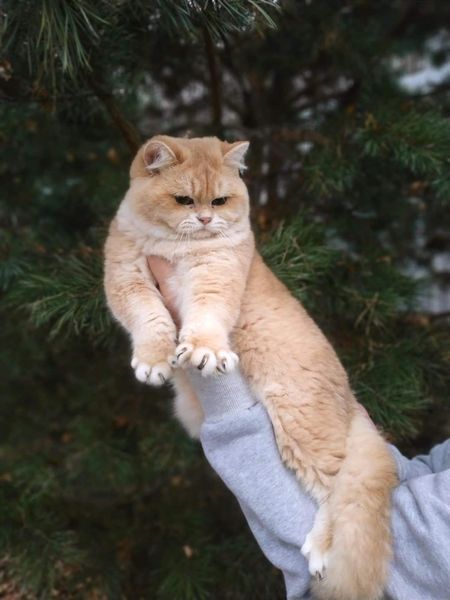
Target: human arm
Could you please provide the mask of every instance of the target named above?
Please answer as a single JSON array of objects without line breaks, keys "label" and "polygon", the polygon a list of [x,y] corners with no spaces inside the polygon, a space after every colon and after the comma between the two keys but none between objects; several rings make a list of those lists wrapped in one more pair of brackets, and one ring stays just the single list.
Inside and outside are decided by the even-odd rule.
[{"label": "human arm", "polygon": [[[209,462],[238,500],[250,527],[262,550],[270,561],[283,571],[289,600],[306,598],[310,580],[306,563],[300,553],[300,547],[313,524],[316,505],[291,472],[281,463],[269,417],[261,404],[256,403],[240,373],[236,372],[230,375],[207,379],[200,378],[196,373],[191,373],[191,379],[205,412],[205,420],[200,437],[205,454]],[[420,463],[433,467],[440,472],[417,476],[417,460],[410,461],[392,447],[399,471],[412,476],[394,490],[392,502],[392,523],[394,551],[386,593],[386,600],[448,600],[450,587],[450,555],[448,548],[450,537],[450,469],[446,469],[450,440],[431,450],[430,456],[420,457]]]},{"label": "human arm", "polygon": [[450,440],[437,445],[426,456],[425,454],[409,459],[404,456],[392,445],[392,449],[397,463],[400,482],[426,475],[443,471],[450,469]]},{"label": "human arm", "polygon": [[394,491],[392,505],[392,522],[394,554],[389,582],[387,588],[387,597],[394,600],[406,598],[410,600],[447,600],[450,596],[450,554],[449,550],[450,534],[450,440],[433,447],[429,455],[422,455],[413,459],[408,459],[400,454],[397,449],[393,450],[402,483]]},{"label": "human arm", "polygon": [[307,598],[310,578],[306,561],[300,551],[303,542],[313,523],[316,507],[315,503],[299,484],[293,472],[287,470],[281,460],[269,418],[263,406],[255,400],[239,371],[226,375],[205,379],[192,369],[190,378],[205,411],[205,421],[201,430],[200,438],[205,455],[211,465],[235,496],[261,549],[271,563],[282,571],[289,600]]}]

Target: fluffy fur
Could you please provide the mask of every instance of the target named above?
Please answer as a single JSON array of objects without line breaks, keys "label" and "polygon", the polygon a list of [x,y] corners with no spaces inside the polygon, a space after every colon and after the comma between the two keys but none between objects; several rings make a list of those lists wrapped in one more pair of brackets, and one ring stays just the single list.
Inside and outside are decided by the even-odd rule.
[{"label": "fluffy fur", "polygon": [[[239,176],[248,142],[229,144],[214,138],[181,139],[157,136],[142,147],[132,163],[130,187],[111,226],[105,249],[105,290],[111,311],[130,334],[133,348],[132,366],[138,379],[158,386],[172,376],[176,392],[175,413],[190,434],[197,436],[203,419],[201,407],[180,365],[190,363],[202,369],[203,375],[232,371],[240,358],[242,370],[258,399],[265,404],[272,421],[280,454],[320,505],[316,521],[302,549],[315,580],[313,587],[315,597],[328,600],[376,600],[382,596],[391,548],[389,523],[390,493],[396,482],[394,462],[383,439],[354,398],[345,372],[329,342],[299,303],[267,267],[255,249],[249,222],[248,190]],[[174,264],[173,287],[181,319],[179,335],[145,262],[149,254],[163,257]],[[175,197],[193,198],[193,204],[180,204]],[[226,197],[224,204],[211,202]]]}]

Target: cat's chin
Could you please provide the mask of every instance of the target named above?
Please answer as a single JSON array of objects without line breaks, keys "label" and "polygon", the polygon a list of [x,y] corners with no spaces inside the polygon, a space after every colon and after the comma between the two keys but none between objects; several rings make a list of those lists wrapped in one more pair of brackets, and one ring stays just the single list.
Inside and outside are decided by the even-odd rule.
[{"label": "cat's chin", "polygon": [[[191,232],[186,235],[187,239],[195,240],[199,240],[210,239],[220,237],[220,231],[217,231],[205,229],[201,229]],[[179,239],[180,233],[175,234]]]},{"label": "cat's chin", "polygon": [[217,231],[213,231],[205,229],[204,229],[196,231],[192,234],[192,238],[195,239],[210,239],[219,235]]}]

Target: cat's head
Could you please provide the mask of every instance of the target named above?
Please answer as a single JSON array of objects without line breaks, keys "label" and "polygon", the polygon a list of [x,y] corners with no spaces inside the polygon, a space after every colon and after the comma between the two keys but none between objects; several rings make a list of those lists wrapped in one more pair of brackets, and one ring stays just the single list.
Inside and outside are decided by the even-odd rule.
[{"label": "cat's head", "polygon": [[243,159],[250,143],[246,142],[227,143],[213,137],[197,138],[176,138],[165,136],[155,136],[142,146],[132,163],[130,172],[131,182],[128,200],[134,213],[158,237],[185,239],[202,239],[214,237],[229,237],[236,231],[241,231],[248,224],[249,204],[247,188],[240,176],[240,171],[245,168]]}]

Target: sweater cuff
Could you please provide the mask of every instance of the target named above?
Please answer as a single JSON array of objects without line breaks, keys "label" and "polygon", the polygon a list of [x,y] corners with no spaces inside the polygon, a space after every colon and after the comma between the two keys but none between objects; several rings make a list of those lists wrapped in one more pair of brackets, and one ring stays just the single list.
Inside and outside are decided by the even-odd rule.
[{"label": "sweater cuff", "polygon": [[191,383],[202,405],[205,415],[206,421],[217,421],[231,413],[249,408],[257,402],[252,393],[246,381],[238,370],[226,375],[222,374],[213,375],[208,377],[203,377],[199,371],[194,369],[188,369],[187,373]]}]

